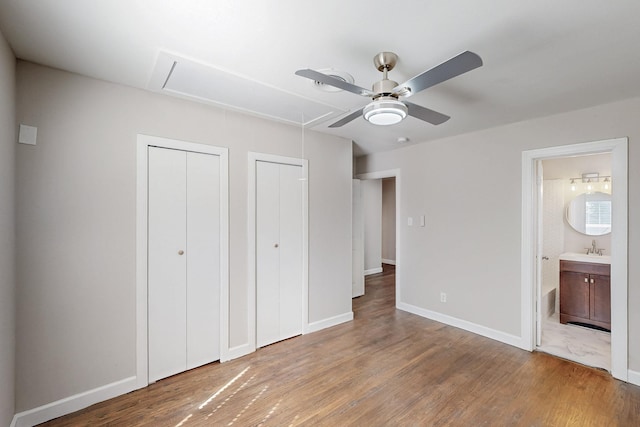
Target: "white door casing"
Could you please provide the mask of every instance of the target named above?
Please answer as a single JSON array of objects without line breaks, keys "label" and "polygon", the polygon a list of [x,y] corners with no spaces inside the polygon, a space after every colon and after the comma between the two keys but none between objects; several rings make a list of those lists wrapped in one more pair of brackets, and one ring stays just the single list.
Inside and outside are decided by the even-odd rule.
[{"label": "white door casing", "polygon": [[536,180],[536,161],[551,158],[612,152],[612,203],[615,207],[612,212],[611,253],[611,365],[613,377],[625,381],[629,379],[628,361],[628,216],[627,188],[628,184],[628,137],[532,150],[522,151],[522,202],[521,291],[521,347],[530,351],[535,348],[536,340],[535,296],[536,288],[535,284],[536,254],[537,247],[535,230],[536,212],[535,208]]},{"label": "white door casing", "polygon": [[543,167],[542,160],[538,160],[536,163],[537,174],[536,172],[536,217],[537,219],[536,224],[537,246],[536,250],[537,256],[535,280],[536,284],[536,344],[540,346],[542,338],[542,284],[543,230],[544,225],[543,208]]}]

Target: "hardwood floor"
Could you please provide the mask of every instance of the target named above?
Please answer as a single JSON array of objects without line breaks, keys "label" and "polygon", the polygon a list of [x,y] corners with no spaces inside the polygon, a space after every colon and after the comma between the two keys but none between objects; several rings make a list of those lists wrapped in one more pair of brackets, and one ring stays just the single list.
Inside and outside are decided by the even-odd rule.
[{"label": "hardwood floor", "polygon": [[215,363],[163,380],[142,389],[44,424],[50,426],[289,426],[295,425],[358,426],[636,426],[640,425],[640,387],[614,380],[608,373],[541,353],[531,353],[395,309],[394,270],[386,266],[384,273],[366,277],[366,295],[353,301],[355,321],[271,345],[245,357],[221,364]]}]

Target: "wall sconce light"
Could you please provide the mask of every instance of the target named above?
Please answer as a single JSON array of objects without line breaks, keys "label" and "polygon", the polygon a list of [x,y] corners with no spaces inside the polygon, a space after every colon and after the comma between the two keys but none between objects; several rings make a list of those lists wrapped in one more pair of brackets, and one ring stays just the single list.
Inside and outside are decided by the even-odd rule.
[{"label": "wall sconce light", "polygon": [[571,191],[575,191],[576,190],[575,179],[571,179],[570,181],[571,187]]}]

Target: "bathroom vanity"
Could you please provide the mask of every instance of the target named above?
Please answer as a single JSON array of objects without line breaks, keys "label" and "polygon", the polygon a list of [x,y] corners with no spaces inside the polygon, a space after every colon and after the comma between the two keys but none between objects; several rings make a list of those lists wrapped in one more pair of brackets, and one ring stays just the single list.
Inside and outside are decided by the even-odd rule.
[{"label": "bathroom vanity", "polygon": [[578,254],[561,254],[560,259],[560,323],[565,324],[569,322],[595,326],[609,330],[611,326],[610,270],[610,257],[602,256],[593,256]]}]

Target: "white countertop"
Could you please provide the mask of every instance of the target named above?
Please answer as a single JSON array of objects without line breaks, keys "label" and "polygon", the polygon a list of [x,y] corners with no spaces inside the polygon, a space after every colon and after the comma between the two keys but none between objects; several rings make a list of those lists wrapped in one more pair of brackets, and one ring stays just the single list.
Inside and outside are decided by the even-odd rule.
[{"label": "white countertop", "polygon": [[564,253],[559,256],[560,260],[574,261],[591,263],[606,264],[611,264],[611,256],[607,255],[595,255],[591,254],[579,253],[567,252],[569,253]]}]

